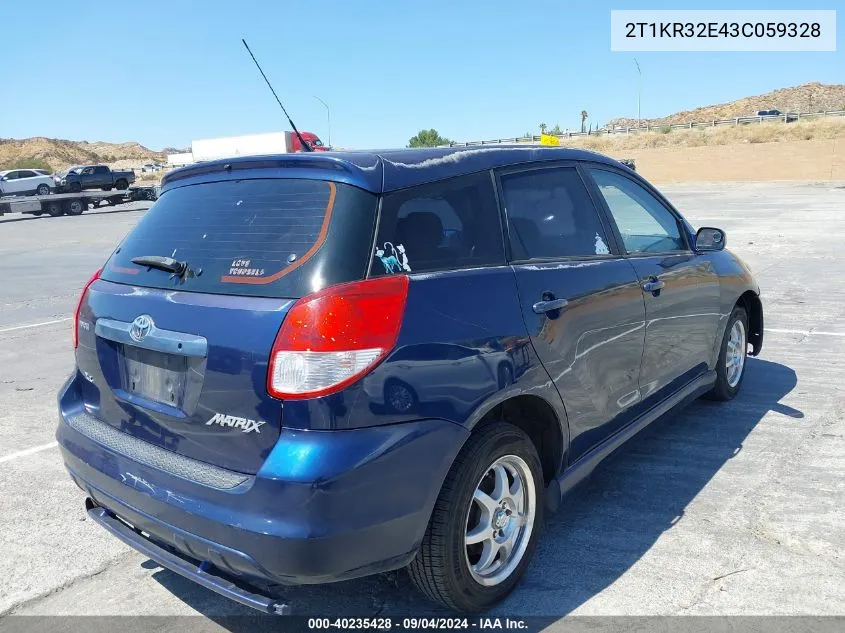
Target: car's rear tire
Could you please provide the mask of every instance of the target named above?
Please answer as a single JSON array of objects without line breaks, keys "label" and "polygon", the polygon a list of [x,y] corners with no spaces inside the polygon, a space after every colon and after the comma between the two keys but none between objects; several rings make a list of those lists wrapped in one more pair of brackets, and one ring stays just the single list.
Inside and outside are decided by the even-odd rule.
[{"label": "car's rear tire", "polygon": [[721,345],[720,352],[716,367],[717,380],[712,390],[706,394],[708,399],[720,401],[727,401],[733,399],[740,390],[745,374],[748,343],[748,317],[744,307],[736,306],[729,317]]},{"label": "car's rear tire", "polygon": [[56,217],[61,216],[64,212],[61,204],[57,201],[53,201],[46,206],[46,210],[48,214],[52,217]]},{"label": "car's rear tire", "polygon": [[129,184],[127,180],[125,179],[120,179],[116,181],[115,185],[118,190],[125,190],[128,188]]},{"label": "car's rear tire", "polygon": [[46,184],[41,184],[37,187],[36,194],[40,196],[44,196],[49,195],[50,191],[50,187]]},{"label": "car's rear tire", "polygon": [[82,188],[81,183],[77,182],[72,182],[68,187],[69,191],[73,193],[76,193],[81,192]]},{"label": "car's rear tire", "polygon": [[428,598],[458,611],[472,613],[486,610],[503,600],[516,586],[530,563],[543,517],[543,480],[541,464],[535,448],[529,437],[520,429],[504,422],[494,422],[475,430],[461,450],[445,480],[418,553],[409,567],[410,577],[418,589]]}]

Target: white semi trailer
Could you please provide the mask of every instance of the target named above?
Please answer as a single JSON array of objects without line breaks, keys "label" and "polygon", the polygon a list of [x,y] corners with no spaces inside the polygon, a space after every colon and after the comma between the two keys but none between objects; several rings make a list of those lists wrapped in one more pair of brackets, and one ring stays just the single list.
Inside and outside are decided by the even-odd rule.
[{"label": "white semi trailer", "polygon": [[[282,154],[302,151],[302,145],[294,132],[285,131],[281,132],[251,135],[226,137],[196,140],[192,142],[192,162],[198,162],[242,156],[251,156],[269,154]],[[325,149],[317,136],[309,132],[300,132],[306,143],[315,151],[320,151]]]}]

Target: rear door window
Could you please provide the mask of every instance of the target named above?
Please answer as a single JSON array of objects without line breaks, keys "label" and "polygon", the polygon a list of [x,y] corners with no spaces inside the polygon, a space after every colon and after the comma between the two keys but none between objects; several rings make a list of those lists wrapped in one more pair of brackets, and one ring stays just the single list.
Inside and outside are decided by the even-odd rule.
[{"label": "rear door window", "polygon": [[404,272],[425,272],[483,266],[500,265],[505,263],[501,224],[490,172],[481,172],[386,194],[383,198],[375,250],[370,275],[379,275]]},{"label": "rear door window", "polygon": [[548,168],[505,174],[500,179],[507,219],[512,258],[518,260],[596,257],[610,254],[608,238],[597,211],[578,172],[575,167]]},{"label": "rear door window", "polygon": [[[179,187],[165,191],[112,255],[101,276],[106,280],[143,286],[222,294],[297,298],[332,284],[358,280],[365,276],[372,242],[377,202],[375,195],[345,184],[309,179],[256,179],[217,182]],[[145,256],[166,256],[188,264],[185,273],[179,276],[133,263],[131,259]]]}]

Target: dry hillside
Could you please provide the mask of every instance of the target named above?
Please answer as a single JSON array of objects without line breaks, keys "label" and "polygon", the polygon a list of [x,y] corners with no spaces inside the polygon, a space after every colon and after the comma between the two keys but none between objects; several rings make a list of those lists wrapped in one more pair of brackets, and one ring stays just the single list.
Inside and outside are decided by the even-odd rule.
[{"label": "dry hillside", "polygon": [[0,139],[0,169],[7,169],[17,167],[38,167],[42,165],[57,171],[74,164],[97,163],[116,163],[120,161],[131,160],[135,162],[149,162],[164,161],[167,157],[162,153],[153,151],[135,142],[120,143],[90,142],[83,141],[79,142],[41,137],[35,137],[26,139]]},{"label": "dry hillside", "polygon": [[658,128],[654,131],[625,134],[598,135],[575,137],[561,140],[564,145],[584,148],[613,155],[630,150],[665,148],[682,148],[708,146],[735,146],[749,144],[787,143],[797,141],[845,139],[845,117],[829,117],[786,124],[781,122],[766,122],[758,124],[722,127],[670,130]]},{"label": "dry hillside", "polygon": [[[665,117],[652,119],[642,119],[642,124],[657,125],[665,125],[728,119],[739,117],[753,116],[760,110],[776,109],[785,112],[815,112],[829,110],[845,110],[845,84],[822,84],[815,81],[801,85],[775,90],[766,94],[748,97],[722,104],[701,107],[691,110],[679,112]],[[609,122],[607,126],[636,126],[637,122],[636,118],[618,118]]]}]

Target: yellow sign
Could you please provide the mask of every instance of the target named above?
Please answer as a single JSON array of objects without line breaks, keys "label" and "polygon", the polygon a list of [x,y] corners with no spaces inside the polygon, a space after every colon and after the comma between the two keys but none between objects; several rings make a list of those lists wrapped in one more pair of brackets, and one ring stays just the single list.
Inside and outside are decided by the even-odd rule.
[{"label": "yellow sign", "polygon": [[546,146],[559,146],[560,144],[559,138],[555,136],[545,134],[541,134],[540,144]]}]

